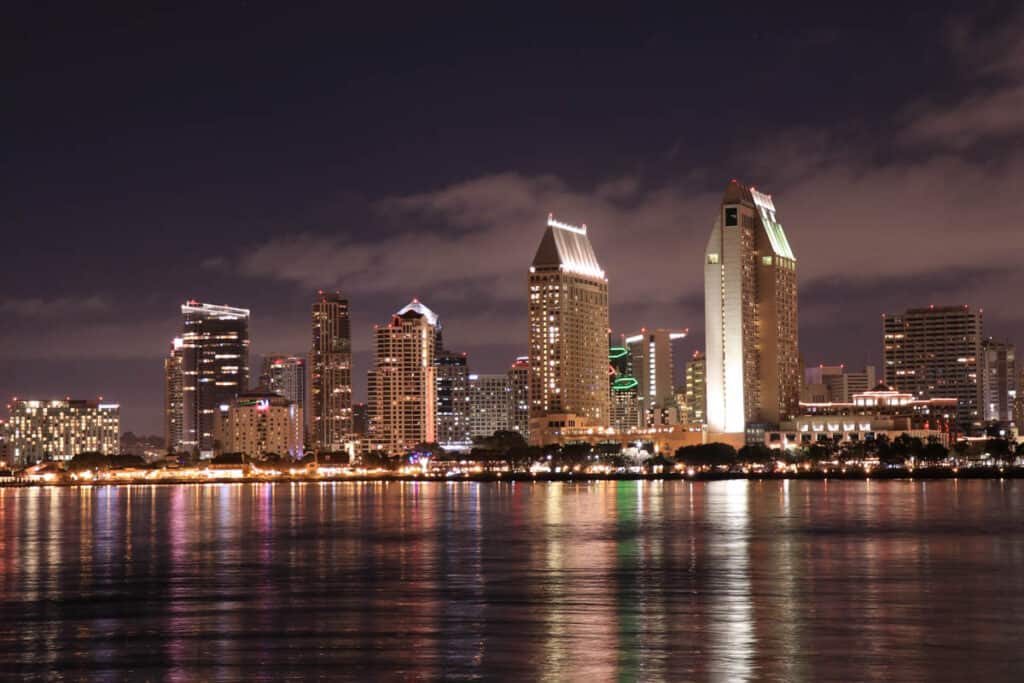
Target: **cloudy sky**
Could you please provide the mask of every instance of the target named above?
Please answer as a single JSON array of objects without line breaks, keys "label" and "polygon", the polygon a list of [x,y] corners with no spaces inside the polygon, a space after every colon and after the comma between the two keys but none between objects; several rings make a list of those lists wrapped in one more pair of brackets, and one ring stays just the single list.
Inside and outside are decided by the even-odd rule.
[{"label": "cloudy sky", "polygon": [[799,262],[801,349],[808,363],[878,363],[881,313],[931,303],[983,307],[987,334],[1024,342],[1024,268],[1024,14],[1012,3],[935,4],[909,11],[893,3],[830,9],[821,3],[769,13],[763,3],[671,16],[596,9],[533,12],[516,4],[506,15],[469,9],[373,15],[333,7],[296,10],[237,3],[203,11],[130,9],[100,13],[51,6],[2,21],[6,88],[0,286],[0,396],[102,396],[122,402],[125,429],[161,433],[162,357],[180,326],[179,306],[187,297],[251,308],[254,367],[262,353],[307,351],[309,305],[315,289],[340,287],[352,300],[358,398],[364,394],[372,329],[415,295],[442,315],[447,346],[468,352],[477,372],[501,372],[526,345],[525,273],[550,211],[567,222],[585,222],[610,281],[613,328],[624,333],[642,327],[689,327],[681,353],[702,347],[701,255],[721,193],[732,177],[772,193]]}]

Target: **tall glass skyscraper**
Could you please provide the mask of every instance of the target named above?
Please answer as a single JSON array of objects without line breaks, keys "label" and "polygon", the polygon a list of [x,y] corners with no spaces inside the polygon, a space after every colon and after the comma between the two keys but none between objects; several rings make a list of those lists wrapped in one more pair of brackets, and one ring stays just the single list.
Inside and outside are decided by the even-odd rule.
[{"label": "tall glass skyscraper", "polygon": [[781,225],[771,196],[746,187],[733,180],[727,187],[705,251],[705,306],[707,422],[711,432],[744,433],[748,423],[776,424],[797,412],[799,399],[800,371],[798,348],[796,259]]},{"label": "tall glass skyscraper", "polygon": [[446,447],[466,447],[471,443],[470,424],[470,393],[469,372],[466,353],[456,353],[440,350],[435,358],[436,374],[436,439],[439,444]]},{"label": "tall glass skyscraper", "polygon": [[351,329],[349,303],[339,292],[325,292],[320,290],[312,306],[312,348],[310,360],[311,370],[311,407],[309,421],[311,438],[316,449],[324,452],[343,451],[352,437],[353,428],[352,415],[352,366]]},{"label": "tall glass skyscraper", "polygon": [[183,414],[182,447],[188,450],[198,450],[202,457],[212,457],[214,449],[214,426],[215,414],[220,405],[225,405],[249,387],[249,309],[203,303],[191,299],[181,307],[184,323],[182,338],[182,374]]},{"label": "tall glass skyscraper", "polygon": [[165,370],[165,446],[169,452],[178,452],[182,447],[184,422],[183,369],[183,338],[177,337],[172,342],[170,351],[164,362]]},{"label": "tall glass skyscraper", "polygon": [[529,279],[529,336],[531,440],[535,442],[544,438],[542,431],[547,422],[563,423],[567,426],[608,427],[610,417],[610,400],[608,388],[608,281],[598,262],[584,225],[576,226],[560,222],[549,216],[546,229],[530,268]]},{"label": "tall glass skyscraper", "polygon": [[302,411],[304,417],[307,411],[306,370],[306,359],[298,356],[292,356],[281,354],[269,354],[264,357],[261,375],[261,383],[269,391],[289,399]]}]

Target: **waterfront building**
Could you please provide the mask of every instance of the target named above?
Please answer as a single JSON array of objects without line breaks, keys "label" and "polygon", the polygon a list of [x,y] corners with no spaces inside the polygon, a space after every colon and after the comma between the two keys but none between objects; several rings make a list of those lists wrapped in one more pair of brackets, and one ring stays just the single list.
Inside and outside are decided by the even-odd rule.
[{"label": "waterfront building", "polygon": [[319,290],[312,306],[312,349],[310,355],[310,410],[307,418],[312,444],[320,452],[334,452],[346,450],[352,438],[353,427],[352,408],[352,358],[350,313],[349,302],[338,292],[327,292]]},{"label": "waterfront building", "polygon": [[507,372],[510,395],[510,415],[509,419],[510,429],[519,433],[524,439],[529,440],[529,357],[521,356],[516,359]]},{"label": "waterfront building", "polygon": [[535,442],[534,425],[543,426],[545,422],[568,422],[606,428],[610,417],[608,384],[608,281],[597,259],[587,233],[587,227],[565,224],[549,216],[545,231],[530,268],[528,318],[529,325],[530,403],[530,439]]},{"label": "waterfront building", "polygon": [[882,315],[883,332],[884,383],[899,390],[912,393],[916,398],[953,397],[959,401],[957,421],[964,430],[979,427],[984,417],[982,406],[982,384],[980,376],[982,333],[982,311],[972,311],[968,306],[932,306],[925,308],[910,309],[901,314]]},{"label": "waterfront building", "polygon": [[1015,346],[1005,341],[999,341],[989,338],[982,341],[982,359],[981,366],[983,409],[983,419],[987,422],[1010,423],[1013,419],[1014,402],[1018,394],[1017,373],[1015,358]]},{"label": "waterfront building", "polygon": [[672,342],[686,337],[688,331],[663,329],[649,330],[644,328],[638,333],[626,336],[624,342],[629,351],[631,374],[638,382],[637,393],[644,424],[650,426],[672,424],[679,422],[678,409],[675,404],[673,351]]},{"label": "waterfront building", "polygon": [[183,410],[182,449],[197,450],[202,457],[212,457],[214,448],[213,426],[218,407],[229,402],[249,386],[249,309],[210,304],[191,300],[181,307],[184,322],[182,338]]},{"label": "waterfront building", "polygon": [[630,349],[623,343],[609,345],[610,408],[611,412],[610,425],[615,431],[626,432],[639,428],[643,423],[639,397],[639,382],[633,375]]},{"label": "waterfront building", "polygon": [[219,406],[216,433],[217,451],[223,453],[239,453],[251,458],[272,454],[298,459],[303,456],[303,417],[299,404],[279,394],[271,392],[256,391],[241,394],[227,404]]},{"label": "waterfront building", "polygon": [[489,437],[498,431],[511,431],[511,392],[507,374],[469,374],[470,420],[470,437],[473,439]]},{"label": "waterfront building", "polygon": [[170,351],[164,361],[165,379],[164,430],[164,444],[167,452],[177,452],[182,450],[182,446],[184,431],[184,389],[183,340],[180,336],[172,340]]},{"label": "waterfront building", "polygon": [[436,412],[436,438],[439,445],[446,448],[465,448],[471,443],[470,406],[470,377],[466,354],[442,350],[435,356],[437,405]]},{"label": "waterfront building", "polygon": [[8,451],[13,465],[25,466],[46,460],[66,461],[82,452],[97,452],[107,455],[118,454],[120,442],[120,404],[98,400],[15,400],[8,405],[9,415],[7,430],[9,440]]},{"label": "waterfront building", "polygon": [[270,392],[285,397],[297,405],[303,416],[306,416],[307,394],[307,386],[306,359],[300,356],[294,356],[282,354],[269,354],[263,358],[261,378],[261,387]]},{"label": "waterfront building", "polygon": [[360,403],[353,403],[353,433],[355,437],[360,439],[365,438],[368,432],[368,410],[367,403],[362,402]]},{"label": "waterfront building", "polygon": [[393,315],[389,325],[375,326],[375,368],[368,373],[368,385],[370,422],[368,439],[370,450],[380,449],[395,455],[403,454],[421,443],[436,442],[436,386],[435,347],[439,322],[436,314],[418,300],[414,300]]},{"label": "waterfront building", "polygon": [[686,363],[685,374],[685,401],[688,411],[688,422],[696,424],[704,424],[706,420],[707,399],[706,390],[706,359],[704,354],[697,349]]},{"label": "waterfront building", "polygon": [[798,342],[796,259],[780,222],[771,196],[746,187],[733,180],[726,188],[705,252],[705,309],[707,422],[711,432],[730,433],[744,432],[748,424],[774,424],[797,411],[801,381]]},{"label": "waterfront building", "polygon": [[806,368],[804,372],[804,381],[801,391],[801,402],[813,402],[817,403],[830,402],[851,402],[853,394],[867,391],[877,385],[876,368],[868,364],[862,372],[848,372],[844,365],[819,365]]}]

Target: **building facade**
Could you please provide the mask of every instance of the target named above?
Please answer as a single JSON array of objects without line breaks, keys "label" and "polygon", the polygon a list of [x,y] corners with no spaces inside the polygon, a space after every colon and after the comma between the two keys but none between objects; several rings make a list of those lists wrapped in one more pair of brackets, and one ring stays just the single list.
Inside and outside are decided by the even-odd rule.
[{"label": "building facade", "polygon": [[701,424],[706,422],[707,397],[706,390],[706,359],[703,353],[698,350],[694,352],[686,364],[685,373],[685,401],[688,413],[687,418],[690,423]]},{"label": "building facade", "polygon": [[312,306],[312,349],[310,355],[310,391],[308,425],[312,445],[320,452],[344,451],[352,439],[352,368],[351,327],[349,303],[339,292],[327,292],[320,290]]},{"label": "building facade", "polygon": [[368,374],[368,387],[370,419],[368,439],[370,450],[383,450],[394,455],[404,454],[420,444],[436,442],[436,368],[434,364],[438,317],[428,308],[416,299],[394,314],[390,323],[384,326],[375,326],[375,367]]},{"label": "building facade", "polygon": [[277,394],[288,399],[297,405],[303,416],[306,416],[307,398],[307,366],[306,359],[300,356],[294,356],[282,354],[269,354],[263,358],[261,377],[261,386],[271,393]]},{"label": "building facade", "polygon": [[798,346],[797,291],[796,259],[776,212],[772,197],[733,181],[727,187],[705,251],[705,304],[707,423],[712,432],[736,433],[745,431],[747,423],[774,424],[797,411],[801,379]]},{"label": "building facade", "polygon": [[839,403],[850,402],[854,394],[868,391],[877,385],[876,367],[868,365],[862,372],[849,372],[844,365],[827,366],[819,365],[806,368],[804,372],[804,381],[801,391],[801,402],[835,402]]},{"label": "building facade", "polygon": [[644,423],[639,396],[639,382],[633,375],[633,364],[630,350],[624,340],[614,344],[610,338],[609,349],[610,426],[619,433],[637,429]]},{"label": "building facade", "polygon": [[436,412],[436,439],[440,445],[447,448],[466,447],[471,443],[470,407],[470,377],[466,353],[454,353],[441,350],[435,358],[437,407]]},{"label": "building facade", "polygon": [[276,393],[264,392],[248,392],[240,395],[227,404],[219,408],[216,432],[219,452],[228,453],[239,453],[252,458],[273,454],[298,459],[303,456],[303,418],[300,406],[295,402]]},{"label": "building facade", "polygon": [[164,362],[165,378],[165,422],[164,426],[165,438],[165,447],[168,452],[178,452],[182,450],[184,430],[184,394],[183,339],[179,337],[173,340],[170,351]]},{"label": "building facade", "polygon": [[10,415],[7,425],[8,453],[13,465],[24,466],[47,460],[67,461],[79,453],[92,452],[113,455],[119,453],[120,437],[120,405],[99,400],[14,400],[9,406]]},{"label": "building facade", "polygon": [[999,341],[989,338],[982,341],[982,361],[981,366],[983,409],[983,418],[985,422],[993,422],[1008,423],[1014,420],[1014,404],[1018,391],[1015,357],[1015,346],[1005,341]]},{"label": "building facade", "polygon": [[921,399],[936,397],[954,397],[959,403],[957,421],[962,428],[971,429],[980,426],[984,416],[982,402],[982,384],[980,374],[982,347],[982,313],[965,306],[930,307],[910,309],[901,314],[883,316],[883,342],[884,380],[886,384]]},{"label": "building facade", "polygon": [[181,307],[184,322],[182,338],[183,410],[182,448],[190,451],[197,450],[202,457],[212,457],[214,448],[214,423],[219,406],[228,403],[249,386],[249,313],[247,309],[216,305],[190,300]]},{"label": "building facade", "polygon": [[524,439],[529,440],[529,357],[521,356],[516,359],[507,372],[510,395],[510,429],[519,433]]},{"label": "building facade", "polygon": [[579,227],[560,222],[549,216],[546,229],[530,268],[528,317],[529,327],[530,399],[531,435],[534,429],[534,422],[542,423],[550,416],[558,416],[554,421],[601,427],[608,427],[610,415],[608,384],[608,281],[598,262],[584,225]]},{"label": "building facade", "polygon": [[637,393],[644,424],[648,426],[675,424],[680,421],[675,399],[673,352],[673,342],[686,337],[687,331],[662,329],[650,330],[644,328],[638,333],[626,336],[624,342],[629,351],[632,375],[638,382]]},{"label": "building facade", "polygon": [[470,435],[473,439],[489,437],[498,431],[511,431],[512,397],[507,374],[469,374],[470,400]]}]

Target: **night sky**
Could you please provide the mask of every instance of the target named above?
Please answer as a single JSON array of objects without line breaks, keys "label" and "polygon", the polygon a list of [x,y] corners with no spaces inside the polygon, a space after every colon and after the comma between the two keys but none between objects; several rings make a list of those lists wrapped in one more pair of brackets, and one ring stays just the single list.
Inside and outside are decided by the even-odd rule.
[{"label": "night sky", "polygon": [[771,193],[799,261],[801,350],[808,363],[879,363],[881,352],[880,314],[933,303],[984,307],[986,334],[1023,342],[1024,236],[1024,16],[1015,3],[924,4],[916,11],[897,3],[790,6],[701,4],[677,15],[637,13],[627,5],[529,8],[519,4],[363,14],[335,4],[307,10],[229,3],[216,10],[119,8],[97,13],[70,3],[0,20],[4,78],[0,295],[0,397],[103,397],[121,402],[124,430],[162,433],[163,355],[180,328],[179,305],[188,298],[252,308],[253,368],[264,352],[308,352],[309,308],[315,289],[340,287],[352,300],[357,400],[364,400],[372,328],[416,295],[442,317],[447,347],[468,352],[474,372],[499,372],[526,349],[526,272],[549,212],[570,223],[585,222],[610,282],[612,327],[623,333],[646,327],[689,327],[681,353],[703,346],[702,254],[723,189],[732,177]]}]

